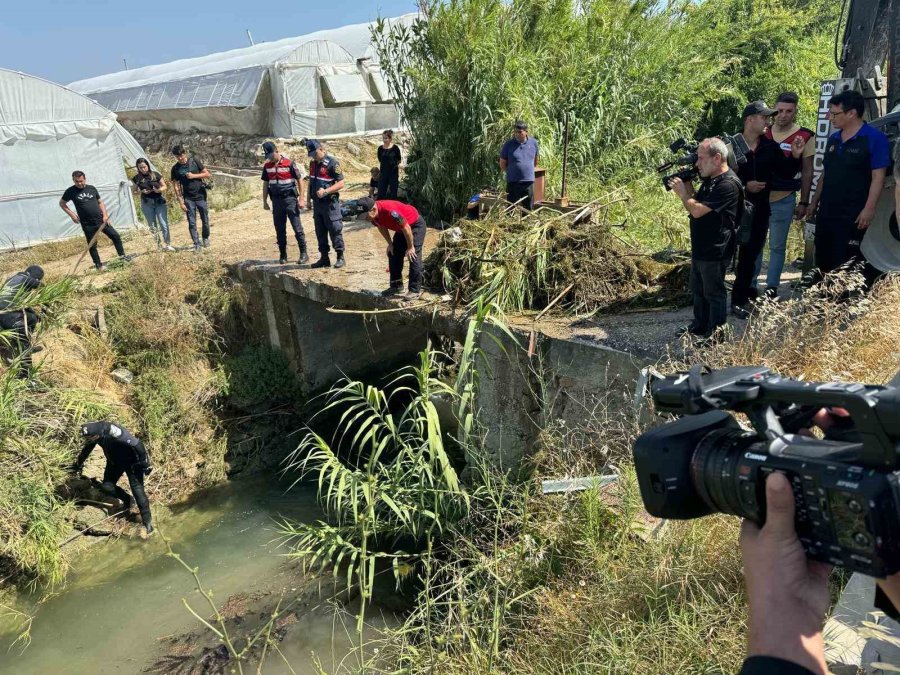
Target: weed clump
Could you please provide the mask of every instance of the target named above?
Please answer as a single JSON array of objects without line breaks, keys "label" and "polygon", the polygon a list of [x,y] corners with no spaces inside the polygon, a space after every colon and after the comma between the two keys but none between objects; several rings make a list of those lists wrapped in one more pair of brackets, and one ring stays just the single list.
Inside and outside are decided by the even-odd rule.
[{"label": "weed clump", "polygon": [[612,230],[603,208],[598,222],[573,223],[573,216],[546,209],[527,214],[506,212],[496,207],[481,221],[466,221],[459,232],[445,234],[424,264],[430,285],[455,294],[457,302],[472,304],[478,297],[503,312],[519,312],[545,309],[549,304],[578,313],[590,313],[637,305],[679,304],[686,300],[688,266],[686,262],[661,262],[637,252]]},{"label": "weed clump", "polygon": [[243,410],[253,410],[261,406],[269,408],[273,405],[294,403],[300,395],[300,387],[291,365],[284,352],[265,345],[250,345],[235,356],[226,358],[224,364],[229,380],[229,404]]}]

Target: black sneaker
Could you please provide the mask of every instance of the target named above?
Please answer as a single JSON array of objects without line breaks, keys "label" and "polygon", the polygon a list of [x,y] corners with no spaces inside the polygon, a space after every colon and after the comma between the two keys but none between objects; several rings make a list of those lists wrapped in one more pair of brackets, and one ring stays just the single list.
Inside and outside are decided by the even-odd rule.
[{"label": "black sneaker", "polygon": [[385,290],[380,294],[384,297],[390,297],[405,294],[405,292],[402,286],[392,286]]},{"label": "black sneaker", "polygon": [[287,263],[287,257],[285,256],[281,256],[279,259],[279,264],[283,265]]},{"label": "black sneaker", "polygon": [[692,322],[692,323],[686,326],[682,329],[682,333],[697,336],[705,336],[709,334],[709,331],[702,327]]},{"label": "black sneaker", "polygon": [[309,262],[309,257],[307,251],[303,250],[300,255],[300,256],[297,263],[301,265],[306,264]]},{"label": "black sneaker", "polygon": [[331,267],[330,258],[327,256],[322,256],[317,262],[312,264],[310,268],[322,268]]},{"label": "black sneaker", "polygon": [[336,261],[333,268],[341,268],[346,265],[343,252],[338,252]]}]

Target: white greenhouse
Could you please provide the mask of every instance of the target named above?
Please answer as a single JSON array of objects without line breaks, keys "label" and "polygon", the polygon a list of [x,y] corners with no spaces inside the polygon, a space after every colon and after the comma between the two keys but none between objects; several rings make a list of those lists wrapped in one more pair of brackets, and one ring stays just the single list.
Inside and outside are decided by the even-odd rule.
[{"label": "white greenhouse", "polygon": [[111,221],[117,228],[128,229],[137,225],[130,184],[125,171],[125,165],[133,166],[143,149],[117,121],[116,115],[90,99],[60,85],[26,74],[0,68],[0,251],[80,235],[82,230],[60,209],[58,202],[63,193],[72,183],[71,172],[78,169],[85,172],[88,182],[98,189],[110,213]]},{"label": "white greenhouse", "polygon": [[[214,54],[118,72],[71,83],[69,87],[84,94],[116,113],[124,124],[133,131],[171,130],[288,137],[292,136],[327,137],[365,133],[399,126],[398,114],[382,73],[371,39],[370,23],[346,26]],[[408,14],[387,21],[411,23],[416,14]]]}]

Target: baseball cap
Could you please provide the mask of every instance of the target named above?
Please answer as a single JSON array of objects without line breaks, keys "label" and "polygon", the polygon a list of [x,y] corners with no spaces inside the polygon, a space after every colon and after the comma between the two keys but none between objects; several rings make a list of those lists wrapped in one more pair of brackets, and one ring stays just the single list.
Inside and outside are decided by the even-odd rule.
[{"label": "baseball cap", "polygon": [[309,156],[312,157],[315,153],[322,145],[319,141],[312,139],[306,142],[306,146]]},{"label": "baseball cap", "polygon": [[515,125],[514,125],[516,129],[528,130],[528,124],[524,121],[520,119],[519,119],[515,121]]},{"label": "baseball cap", "polygon": [[262,148],[266,158],[270,160],[272,156],[276,151],[277,149],[274,143],[267,141],[262,144]]},{"label": "baseball cap", "polygon": [[363,197],[357,200],[357,205],[366,212],[369,212],[375,205],[375,200],[369,197]]},{"label": "baseball cap", "polygon": [[776,110],[768,107],[764,101],[760,100],[756,100],[745,106],[742,115],[742,120],[749,116],[757,114],[768,115],[766,116],[775,114]]}]

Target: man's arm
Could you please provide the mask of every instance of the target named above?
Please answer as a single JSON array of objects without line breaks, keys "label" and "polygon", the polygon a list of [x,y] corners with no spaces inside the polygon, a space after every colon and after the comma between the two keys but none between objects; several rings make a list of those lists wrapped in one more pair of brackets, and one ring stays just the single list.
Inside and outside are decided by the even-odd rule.
[{"label": "man's arm", "polygon": [[873,220],[878,199],[883,188],[886,175],[886,168],[872,169],[871,182],[868,197],[864,208],[860,213],[855,222],[857,223],[858,229],[863,230],[867,229]]},{"label": "man's arm", "polygon": [[264,180],[262,187],[262,201],[264,210],[269,210],[269,205],[268,201],[269,195],[268,182]]},{"label": "man's arm", "polygon": [[671,188],[681,200],[685,208],[692,217],[699,218],[709,213],[713,210],[706,205],[699,202],[694,198],[694,190],[693,185],[689,182],[685,182],[678,178],[674,178],[671,183]]},{"label": "man's arm", "polygon": [[797,207],[796,216],[802,218],[806,215],[809,205],[812,182],[814,163],[814,156],[804,156],[802,160],[801,171],[801,183],[800,200]]},{"label": "man's arm", "polygon": [[505,143],[501,149],[499,156],[499,165],[501,170],[505,173],[508,167],[507,147]]},{"label": "man's arm", "polygon": [[76,213],[71,210],[68,206],[66,201],[62,197],[59,201],[59,204],[62,210],[70,217],[72,221],[76,223],[81,223]]},{"label": "man's arm", "polygon": [[205,167],[201,161],[195,158],[195,162],[200,170],[199,172],[195,173],[186,172],[186,178],[191,179],[202,179],[211,177],[209,170]]},{"label": "man's arm", "polygon": [[109,215],[105,204],[100,196],[98,191],[98,204],[100,208],[102,216],[102,222],[106,224],[109,220]]},{"label": "man's arm", "polygon": [[87,441],[80,452],[76,460],[72,466],[73,473],[80,473],[83,466],[96,444],[96,441]]}]

